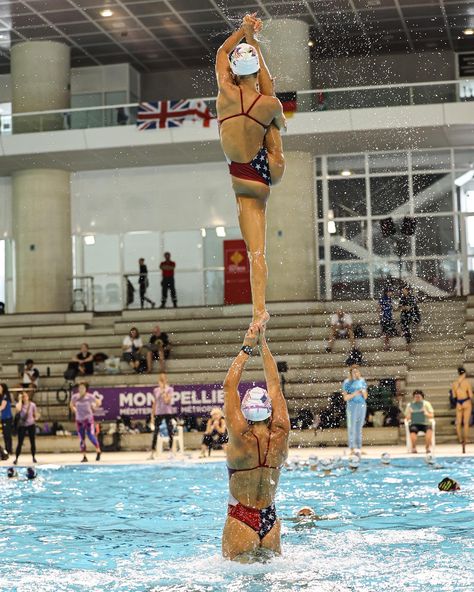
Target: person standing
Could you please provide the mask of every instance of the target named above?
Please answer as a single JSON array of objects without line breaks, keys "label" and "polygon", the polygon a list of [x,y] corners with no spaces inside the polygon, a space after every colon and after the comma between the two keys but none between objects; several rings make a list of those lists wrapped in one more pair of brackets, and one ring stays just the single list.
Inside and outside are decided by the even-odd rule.
[{"label": "person standing", "polygon": [[6,452],[11,455],[13,453],[12,436],[13,419],[12,408],[12,402],[10,393],[7,385],[4,383],[0,385],[0,402],[1,422]]},{"label": "person standing", "polygon": [[171,298],[175,309],[177,306],[177,299],[174,275],[176,266],[175,262],[171,260],[171,254],[165,251],[164,256],[165,260],[161,262],[160,267],[162,274],[162,300],[160,308],[165,308],[168,294],[168,289],[171,293]]},{"label": "person standing", "polygon": [[412,448],[412,453],[417,453],[416,445],[418,432],[425,432],[425,447],[427,453],[431,452],[432,440],[432,430],[431,421],[434,417],[434,411],[432,406],[425,398],[423,391],[416,389],[413,393],[413,401],[408,404],[405,411],[405,418],[409,421],[410,425],[409,429]]},{"label": "person standing", "polygon": [[149,458],[153,460],[161,424],[164,419],[168,434],[170,451],[172,450],[173,440],[173,425],[172,421],[174,414],[174,409],[172,404],[173,388],[168,384],[166,374],[162,373],[159,376],[159,386],[155,388],[153,392],[154,400],[152,407],[152,416],[154,419],[154,431],[152,440],[151,453]]},{"label": "person standing", "polygon": [[138,280],[139,288],[140,300],[141,308],[144,309],[144,303],[147,302],[151,305],[151,309],[155,307],[155,303],[145,295],[149,286],[148,271],[144,258],[140,258],[138,261],[139,265],[139,276]]},{"label": "person standing", "polygon": [[421,317],[416,298],[413,294],[410,286],[405,284],[402,287],[401,295],[399,301],[399,306],[401,311],[400,316],[400,322],[403,334],[407,344],[407,351],[411,353],[411,343],[413,339],[412,330],[412,324],[420,324]]},{"label": "person standing", "polygon": [[458,367],[458,378],[452,385],[452,392],[456,402],[456,430],[458,439],[463,448],[463,453],[465,453],[465,447],[468,442],[469,434],[469,427],[472,410],[473,391],[470,382],[467,378],[466,371],[463,367]]},{"label": "person standing", "polygon": [[342,384],[343,397],[346,402],[346,412],[348,436],[348,443],[351,454],[361,454],[362,442],[362,430],[365,422],[367,407],[366,401],[368,394],[366,381],[362,378],[360,370],[356,365],[349,369],[349,376]]},{"label": "person standing", "polygon": [[73,395],[71,399],[70,407],[75,416],[77,432],[80,440],[80,449],[83,454],[83,458],[81,462],[88,462],[86,454],[86,435],[96,450],[96,461],[99,461],[101,456],[101,449],[95,433],[94,417],[93,412],[100,405],[98,399],[92,394],[87,392],[89,386],[87,382],[81,382],[79,385],[79,392]]},{"label": "person standing", "polygon": [[380,312],[380,323],[381,331],[384,341],[384,351],[389,351],[389,341],[391,337],[397,336],[397,331],[394,319],[393,318],[393,301],[392,303],[393,290],[391,286],[385,287],[379,300]]},{"label": "person standing", "polygon": [[36,422],[39,418],[40,415],[36,405],[30,398],[29,392],[25,390],[20,393],[18,402],[16,405],[16,410],[19,415],[18,428],[18,441],[15,456],[14,464],[16,465],[22,450],[23,443],[26,435],[29,437],[31,453],[33,461],[35,464],[37,461],[35,457],[36,453],[36,445],[35,441],[36,427]]}]

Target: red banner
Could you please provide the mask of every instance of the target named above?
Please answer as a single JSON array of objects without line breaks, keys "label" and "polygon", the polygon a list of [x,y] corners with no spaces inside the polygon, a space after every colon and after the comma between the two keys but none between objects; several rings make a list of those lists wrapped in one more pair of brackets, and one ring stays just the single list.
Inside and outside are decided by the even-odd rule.
[{"label": "red banner", "polygon": [[251,303],[250,269],[250,265],[247,254],[245,243],[243,240],[224,240],[224,305],[235,304]]}]

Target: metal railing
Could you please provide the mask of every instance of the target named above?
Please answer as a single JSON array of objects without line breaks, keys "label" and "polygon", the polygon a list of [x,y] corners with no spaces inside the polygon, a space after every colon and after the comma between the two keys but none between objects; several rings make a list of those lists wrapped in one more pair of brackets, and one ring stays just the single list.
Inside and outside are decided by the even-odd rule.
[{"label": "metal railing", "polygon": [[[342,88],[316,89],[297,91],[297,111],[302,112],[337,111],[336,110],[435,104],[474,101],[474,80],[452,80],[452,81],[391,84]],[[90,107],[0,115],[0,124],[6,118],[12,123],[10,132],[3,130],[3,133],[28,133],[44,131],[71,130],[136,125],[139,103],[130,103],[121,105]],[[215,114],[216,97],[204,97],[199,99],[206,102],[211,112]]]}]

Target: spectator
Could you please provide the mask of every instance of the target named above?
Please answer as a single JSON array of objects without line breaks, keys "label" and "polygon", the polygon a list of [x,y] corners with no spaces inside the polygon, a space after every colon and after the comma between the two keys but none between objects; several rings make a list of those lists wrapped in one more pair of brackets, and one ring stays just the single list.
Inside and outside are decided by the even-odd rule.
[{"label": "spectator", "polygon": [[399,302],[401,312],[400,317],[400,321],[403,334],[407,344],[407,349],[411,354],[411,343],[413,338],[412,333],[412,325],[421,323],[421,317],[416,298],[413,294],[411,288],[406,284],[402,286],[402,290]]},{"label": "spectator", "polygon": [[137,372],[140,370],[141,356],[140,352],[143,347],[143,343],[138,330],[136,327],[132,327],[128,335],[123,339],[122,348],[123,352],[122,355],[122,359],[126,362]]},{"label": "spectator", "polygon": [[458,367],[458,378],[452,385],[452,391],[456,405],[456,429],[458,440],[463,446],[463,453],[465,450],[465,446],[468,441],[469,433],[469,427],[472,411],[472,406],[473,392],[470,382],[467,378],[466,371],[463,367]]},{"label": "spectator", "polygon": [[169,340],[168,334],[164,332],[161,332],[159,325],[156,325],[152,331],[148,342],[144,347],[144,355],[146,356],[147,368],[147,372],[151,373],[153,369],[153,360],[160,360],[160,372],[165,373],[166,371],[165,360],[169,358],[171,347]]},{"label": "spectator", "polygon": [[143,310],[145,301],[151,305],[151,309],[155,307],[155,303],[145,295],[149,286],[148,272],[144,257],[138,260],[139,265],[139,279],[138,277],[140,300],[141,307]]},{"label": "spectator", "polygon": [[331,326],[328,344],[326,351],[327,353],[331,353],[334,342],[337,339],[345,339],[349,338],[351,342],[351,349],[354,349],[354,339],[353,324],[351,315],[344,313],[343,309],[339,308],[331,317]]},{"label": "spectator", "polygon": [[432,432],[431,421],[434,417],[434,413],[432,405],[427,401],[425,401],[425,396],[422,390],[415,390],[413,393],[413,401],[408,404],[405,411],[405,416],[410,425],[410,436],[412,448],[412,453],[417,453],[416,445],[418,432],[423,431],[425,434],[425,446],[427,454],[431,451],[432,437]]},{"label": "spectator", "polygon": [[218,408],[213,408],[210,413],[210,417],[207,422],[201,446],[201,452],[200,457],[202,458],[206,456],[206,452],[210,455],[211,449],[221,446],[225,452],[228,441],[228,436],[226,424],[223,414],[222,409]]},{"label": "spectator", "polygon": [[12,402],[10,393],[7,385],[4,383],[0,385],[0,402],[1,422],[5,447],[8,454],[13,454],[12,437],[13,420],[12,407]]},{"label": "spectator", "polygon": [[151,453],[149,458],[153,460],[161,424],[163,420],[165,421],[169,440],[169,447],[171,452],[173,443],[173,425],[172,421],[174,416],[173,399],[173,388],[168,384],[166,374],[161,373],[159,377],[159,386],[155,388],[153,392],[154,400],[152,407],[152,417],[154,417],[154,431],[152,440]]},{"label": "spectator", "polygon": [[16,410],[19,415],[18,424],[18,441],[15,456],[14,464],[16,465],[22,450],[23,443],[26,435],[28,434],[32,458],[34,463],[37,462],[35,457],[36,453],[35,434],[36,436],[36,422],[39,418],[39,412],[34,402],[30,400],[30,396],[27,390],[20,393],[18,402],[16,405]]},{"label": "spectator", "polygon": [[74,356],[68,366],[68,369],[75,371],[76,375],[84,376],[87,375],[92,375],[94,372],[94,357],[90,351],[87,343],[83,343],[80,348],[80,352]]},{"label": "spectator", "polygon": [[94,410],[100,406],[100,401],[92,394],[88,392],[89,384],[86,382],[80,382],[78,393],[74,394],[71,399],[70,407],[75,415],[76,425],[77,432],[80,440],[80,449],[83,455],[81,462],[88,462],[86,451],[86,435],[94,446],[96,450],[96,461],[99,461],[101,456],[101,449],[95,433],[94,414]]},{"label": "spectator", "polygon": [[176,265],[174,261],[171,260],[171,255],[168,251],[164,253],[165,260],[160,264],[160,268],[162,271],[162,300],[160,308],[165,308],[166,303],[169,289],[171,293],[171,297],[173,305],[176,309],[177,305],[177,299],[175,287],[175,283],[174,274]]},{"label": "spectator", "polygon": [[22,379],[21,386],[26,389],[28,388],[34,391],[38,388],[39,384],[39,377],[40,375],[38,369],[34,367],[34,361],[31,359],[27,359],[23,368],[22,375]]},{"label": "spectator", "polygon": [[362,446],[362,431],[366,418],[367,405],[366,402],[368,394],[366,381],[362,378],[360,370],[357,366],[353,366],[349,371],[349,377],[343,382],[342,387],[343,397],[346,402],[346,412],[348,436],[348,442],[351,454],[360,454]]},{"label": "spectator", "polygon": [[381,331],[384,341],[384,351],[389,351],[389,341],[391,337],[397,336],[397,331],[395,322],[393,318],[393,301],[392,303],[393,290],[391,286],[385,287],[379,300],[380,312],[380,321]]}]

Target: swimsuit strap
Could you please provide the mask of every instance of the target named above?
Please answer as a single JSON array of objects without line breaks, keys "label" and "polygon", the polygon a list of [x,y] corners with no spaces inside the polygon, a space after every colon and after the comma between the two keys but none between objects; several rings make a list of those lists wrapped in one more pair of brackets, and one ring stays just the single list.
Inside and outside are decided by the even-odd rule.
[{"label": "swimsuit strap", "polygon": [[[250,113],[250,112],[257,102],[258,102],[262,95],[260,94],[257,95],[257,96],[245,113],[244,113],[243,104],[243,100],[242,103],[242,112],[246,115],[248,116]],[[241,92],[241,98],[242,96],[242,90]]]}]

